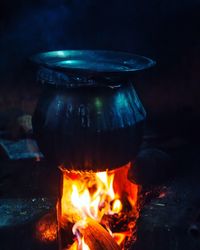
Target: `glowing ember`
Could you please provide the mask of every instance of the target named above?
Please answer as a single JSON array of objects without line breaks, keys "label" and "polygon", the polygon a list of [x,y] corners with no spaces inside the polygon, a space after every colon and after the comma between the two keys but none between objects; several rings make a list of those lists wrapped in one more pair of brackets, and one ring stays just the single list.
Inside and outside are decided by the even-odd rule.
[{"label": "glowing ember", "polygon": [[49,213],[40,219],[36,226],[36,237],[40,240],[47,243],[51,242],[56,240],[57,236],[57,223],[56,218],[55,218],[53,213],[51,214]]},{"label": "glowing ember", "polygon": [[[61,208],[59,221],[62,228],[66,228],[66,225],[73,224],[73,232],[76,236],[78,242],[74,242],[69,249],[87,250],[91,249],[85,242],[83,235],[79,234],[80,223],[82,223],[89,218],[97,222],[107,229],[107,230],[120,247],[120,249],[124,249],[125,244],[135,231],[135,223],[139,213],[136,205],[138,196],[138,186],[130,182],[127,178],[128,171],[130,164],[116,170],[96,173],[92,172],[87,172],[69,171],[63,168],[60,169],[63,173],[63,186],[60,210]],[[82,224],[81,228],[85,226]]]},{"label": "glowing ember", "polygon": [[166,195],[166,191],[165,193],[164,191],[160,193],[158,198],[162,198],[166,197],[167,193]]},{"label": "glowing ember", "polygon": [[126,237],[129,237],[130,236],[130,232],[128,231],[129,232],[117,233],[113,233],[113,235],[112,235],[115,240],[116,241],[118,245],[120,245],[125,241]]}]

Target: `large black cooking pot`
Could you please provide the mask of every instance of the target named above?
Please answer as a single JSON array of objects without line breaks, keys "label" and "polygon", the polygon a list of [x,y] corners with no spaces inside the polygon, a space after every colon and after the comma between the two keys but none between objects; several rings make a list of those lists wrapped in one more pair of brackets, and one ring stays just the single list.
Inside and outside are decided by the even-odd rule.
[{"label": "large black cooking pot", "polygon": [[31,59],[39,65],[38,75],[38,79],[43,85],[43,94],[41,95],[33,117],[33,130],[38,143],[41,150],[48,159],[53,161],[57,164],[61,164],[68,169],[91,170],[102,170],[115,168],[125,164],[134,159],[142,139],[143,125],[146,115],[145,111],[135,91],[131,80],[135,72],[153,66],[154,62],[147,58],[126,53],[102,51],[55,51],[37,54]]}]

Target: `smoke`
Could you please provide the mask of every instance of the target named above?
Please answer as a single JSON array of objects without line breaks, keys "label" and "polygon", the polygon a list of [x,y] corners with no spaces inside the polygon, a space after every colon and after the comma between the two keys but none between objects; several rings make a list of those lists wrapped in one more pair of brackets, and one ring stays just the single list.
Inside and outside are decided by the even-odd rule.
[{"label": "smoke", "polygon": [[11,15],[12,17],[11,21],[3,32],[0,44],[1,55],[0,62],[0,72],[1,76],[12,76],[19,75],[29,57],[35,53],[43,51],[62,49],[105,49],[131,51],[137,52],[137,48],[141,48],[146,40],[142,35],[146,32],[140,31],[139,33],[140,28],[138,16],[138,8],[132,0],[128,0],[125,5],[123,1],[89,0],[56,0],[28,1],[23,0],[23,5],[19,7],[15,1],[15,7],[12,11]]},{"label": "smoke", "polygon": [[12,16],[12,20],[3,32],[0,47],[1,54],[0,63],[0,72],[2,77],[4,76],[15,75],[24,65],[29,57],[33,54],[41,51],[54,50],[63,48],[67,49],[74,48],[80,48],[82,43],[79,33],[79,27],[78,27],[86,12],[86,5],[77,0],[72,3],[69,1],[60,1],[46,0],[36,4],[25,4],[19,9],[10,13]]},{"label": "smoke", "polygon": [[[200,7],[199,0],[194,0],[188,1],[184,0],[165,0],[161,1],[135,0],[118,1],[112,0],[35,0],[28,1],[26,0],[17,1],[11,0],[1,0],[7,8],[0,8],[1,19],[0,28],[1,35],[0,44],[0,73],[1,77],[14,78],[23,71],[29,57],[34,54],[43,51],[62,49],[105,49],[129,51],[141,54],[161,60],[171,61],[171,58],[184,53],[184,49],[194,43],[200,44],[199,25],[199,13]],[[7,6],[14,4],[12,8]]]}]

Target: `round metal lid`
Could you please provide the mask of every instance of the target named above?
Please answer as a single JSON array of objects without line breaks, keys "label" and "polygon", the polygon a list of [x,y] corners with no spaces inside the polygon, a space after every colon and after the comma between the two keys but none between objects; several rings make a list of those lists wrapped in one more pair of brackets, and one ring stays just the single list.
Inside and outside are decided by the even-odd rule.
[{"label": "round metal lid", "polygon": [[30,59],[41,66],[46,67],[50,69],[54,69],[58,71],[64,72],[67,74],[73,75],[77,74],[82,75],[87,75],[109,77],[114,77],[118,75],[122,76],[126,76],[132,74],[137,71],[143,70],[151,67],[155,65],[155,61],[145,57],[133,54],[121,52],[107,51],[95,50],[97,51],[89,50],[61,50],[57,51],[53,51],[41,53],[37,54]]}]

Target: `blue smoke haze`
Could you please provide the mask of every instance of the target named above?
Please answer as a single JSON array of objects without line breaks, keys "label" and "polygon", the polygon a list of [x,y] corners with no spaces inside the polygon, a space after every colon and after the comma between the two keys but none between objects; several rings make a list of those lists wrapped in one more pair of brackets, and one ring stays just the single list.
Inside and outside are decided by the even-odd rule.
[{"label": "blue smoke haze", "polygon": [[[130,51],[146,55],[158,60],[171,60],[171,55],[175,56],[181,54],[186,47],[192,46],[196,43],[199,44],[199,16],[200,4],[198,0],[162,0],[158,1],[140,0],[120,0],[116,1],[112,0],[59,0],[25,1],[19,1],[19,6],[15,3],[15,9],[5,8],[4,17],[2,21],[0,48],[1,53],[0,66],[0,71],[1,75],[8,75],[9,71],[13,76],[22,69],[28,57],[35,53],[42,51],[61,49],[106,49]],[[14,3],[11,1],[5,1],[5,5]],[[3,8],[0,12],[4,12]]]}]

